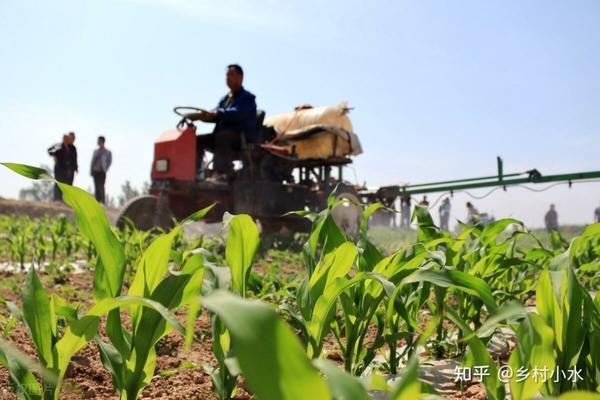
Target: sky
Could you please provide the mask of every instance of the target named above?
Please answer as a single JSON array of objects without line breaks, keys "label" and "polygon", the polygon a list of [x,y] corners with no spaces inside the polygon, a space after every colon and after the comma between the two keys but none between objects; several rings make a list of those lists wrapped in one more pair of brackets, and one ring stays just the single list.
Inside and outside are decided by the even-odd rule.
[{"label": "sky", "polygon": [[[256,95],[258,106],[270,115],[290,111],[298,104],[333,105],[345,100],[354,108],[350,116],[365,153],[355,158],[354,171],[345,175],[369,186],[427,182],[495,174],[497,155],[503,158],[505,172],[520,172],[534,168],[545,174],[600,170],[600,2],[594,0],[563,2],[533,1],[330,1],[321,1],[61,0],[46,2],[23,0],[0,0],[0,161],[52,165],[46,149],[70,129],[76,132],[81,167],[74,184],[86,189],[92,187],[89,164],[97,135],[105,135],[114,160],[107,179],[107,192],[115,197],[126,179],[138,186],[149,179],[154,139],[179,121],[171,111],[176,104],[212,108],[227,89],[224,83],[225,66],[235,61],[245,68],[245,87]],[[539,193],[520,187],[498,190],[480,200],[489,190],[475,190],[453,195],[452,219],[466,218],[466,200],[498,218],[511,216],[531,226],[541,226],[550,202],[556,204],[560,223],[580,224],[592,222],[593,210],[600,205],[600,182],[557,186]],[[0,197],[17,198],[19,189],[31,183],[3,168],[0,172]],[[529,189],[544,189],[547,185],[530,185]]]}]

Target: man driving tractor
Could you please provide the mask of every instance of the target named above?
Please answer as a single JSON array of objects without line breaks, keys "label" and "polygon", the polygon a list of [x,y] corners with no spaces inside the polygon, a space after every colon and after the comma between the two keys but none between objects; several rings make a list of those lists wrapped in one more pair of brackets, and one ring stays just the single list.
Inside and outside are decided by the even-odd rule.
[{"label": "man driving tractor", "polygon": [[204,150],[209,150],[214,154],[213,163],[214,174],[208,179],[222,181],[226,181],[233,171],[232,161],[234,152],[239,151],[247,144],[257,143],[257,108],[254,95],[245,89],[242,84],[244,75],[242,67],[236,64],[227,65],[226,78],[226,83],[230,90],[228,94],[221,98],[216,108],[212,111],[204,111],[194,114],[191,118],[215,124],[215,128],[211,134],[197,135],[197,152],[199,163],[203,162]]}]

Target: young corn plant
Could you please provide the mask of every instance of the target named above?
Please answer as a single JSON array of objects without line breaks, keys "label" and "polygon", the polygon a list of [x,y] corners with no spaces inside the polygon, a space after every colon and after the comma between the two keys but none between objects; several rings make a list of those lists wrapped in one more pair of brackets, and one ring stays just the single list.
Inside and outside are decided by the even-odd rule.
[{"label": "young corn plant", "polygon": [[[32,265],[29,271],[22,289],[22,299],[23,307],[22,311],[13,309],[16,318],[21,319],[27,327],[37,352],[40,365],[57,375],[61,373],[59,364],[64,364],[64,359],[67,355],[62,352],[62,344],[59,340],[62,333],[60,328],[61,318],[69,322],[76,318],[76,311],[67,305],[57,306],[59,302],[55,296],[49,296],[44,289]],[[58,398],[56,378],[47,381],[46,376],[42,380],[41,385],[29,374],[17,372],[21,365],[9,363],[6,359],[4,364],[9,370],[15,392],[21,398],[25,399],[36,398],[51,399]]]},{"label": "young corn plant", "polygon": [[[231,345],[241,374],[244,378],[251,393],[261,400],[286,400],[305,399],[336,400],[367,400],[371,398],[367,390],[383,390],[388,392],[387,399],[393,400],[408,399],[417,399],[423,397],[436,398],[426,386],[421,384],[418,377],[418,361],[412,358],[401,380],[391,388],[385,384],[374,385],[368,381],[357,379],[326,360],[310,360],[306,355],[298,338],[270,307],[258,301],[246,300],[225,291],[218,290],[202,299],[202,305],[222,319],[231,337]],[[378,379],[370,382],[380,382]]]},{"label": "young corn plant", "polygon": [[9,234],[7,238],[12,259],[17,259],[20,267],[21,271],[25,271],[25,261],[27,254],[27,240],[29,235],[30,227],[27,223],[27,221],[24,217],[23,219],[14,220],[9,229]]},{"label": "young corn plant", "polygon": [[[359,375],[374,358],[377,349],[383,345],[387,336],[391,345],[391,363],[395,366],[397,362],[395,358],[396,345],[399,338],[398,329],[388,331],[386,336],[385,325],[386,321],[398,326],[400,316],[411,328],[415,327],[416,315],[411,318],[400,294],[422,291],[408,303],[412,313],[416,314],[425,300],[429,297],[429,291],[431,287],[438,293],[436,318],[442,320],[446,289],[451,288],[467,293],[481,299],[491,309],[495,309],[496,305],[490,290],[482,280],[446,267],[443,256],[439,252],[429,251],[419,246],[415,247],[414,256],[407,259],[406,253],[395,254],[372,265],[370,263],[380,259],[379,253],[369,249],[369,244],[365,234],[367,219],[378,207],[373,205],[365,210],[359,242],[361,250],[348,240],[335,247],[326,246],[327,237],[344,238],[333,221],[328,225],[329,212],[336,205],[332,203],[330,208],[314,218],[314,229],[305,248],[311,250],[310,256],[317,253],[313,250],[322,242],[321,257],[299,292],[299,305],[305,322],[308,339],[308,356],[318,357],[322,350],[323,341],[330,331],[333,320],[333,332],[341,348],[346,370]],[[370,346],[365,346],[365,336],[372,325],[376,326],[375,338]],[[435,230],[421,224],[422,235],[431,235]],[[342,312],[336,318],[338,301]],[[321,236],[326,225],[327,229],[325,239]],[[387,298],[387,315],[383,312]],[[362,261],[357,261],[362,250]],[[404,292],[403,287],[411,287]],[[415,306],[415,299],[420,300]]]},{"label": "young corn plant", "polygon": [[[113,382],[122,399],[134,400],[153,377],[156,357],[154,345],[174,327],[183,333],[184,329],[168,310],[174,308],[199,295],[203,273],[202,254],[185,256],[170,252],[173,239],[182,232],[180,224],[168,234],[156,238],[139,260],[138,267],[127,296],[121,296],[126,259],[122,247],[112,231],[107,218],[101,207],[92,196],[81,189],[58,183],[66,203],[73,208],[79,229],[95,246],[98,256],[94,277],[94,305],[82,316],[76,316],[69,311],[70,320],[60,339],[56,325],[56,309],[46,295],[33,269],[30,274],[23,296],[24,309],[23,318],[29,328],[42,365],[54,372],[57,378],[53,386],[44,381],[43,399],[57,399],[60,394],[62,381],[71,357],[87,343],[96,337],[104,365],[113,374]],[[46,172],[38,168],[17,164],[3,164],[14,171],[32,179],[46,178]],[[126,332],[121,321],[121,310],[130,312],[133,328],[132,332]],[[104,342],[98,337],[100,318],[107,315],[105,332],[111,343]],[[182,261],[181,270],[168,271],[169,261],[172,254],[175,259]],[[203,217],[211,207],[191,215],[188,220],[196,220]]]},{"label": "young corn plant", "polygon": [[600,223],[596,223],[588,226],[580,236],[574,240],[571,246],[569,254],[570,261],[574,268],[580,281],[588,290],[597,292],[600,291]]},{"label": "young corn plant", "polygon": [[[521,380],[515,378],[510,381],[511,391],[514,399],[525,399],[534,396],[539,392],[545,395],[554,396],[576,389],[600,392],[600,298],[597,294],[595,301],[578,281],[569,260],[570,252],[566,252],[554,259],[547,270],[542,272],[536,289],[537,313],[528,313],[526,321],[517,328],[518,345],[511,355],[509,365],[514,369],[525,367],[530,371],[538,371]],[[570,249],[575,252],[576,246]]]},{"label": "young corn plant", "polygon": [[37,362],[4,340],[0,338],[0,364],[6,366],[11,387],[13,391],[19,399],[34,400],[39,400],[43,398],[43,393],[36,376],[41,377],[43,381],[51,384],[56,381],[56,377],[54,373],[44,368]]},{"label": "young corn plant", "polygon": [[[135,400],[144,388],[148,385],[153,377],[156,364],[156,352],[155,347],[159,340],[168,334],[173,327],[183,332],[177,320],[167,319],[157,310],[139,305],[131,305],[128,309],[131,320],[131,331],[125,330],[119,314],[106,320],[106,331],[110,343],[95,336],[104,366],[111,372],[114,385],[120,393],[120,399]],[[181,233],[181,226],[176,226],[171,232],[157,237],[143,253],[139,260],[127,297],[148,299],[162,307],[166,312],[188,304],[191,299],[199,296],[203,278],[203,257],[201,253],[183,255],[171,252],[174,238]]]},{"label": "young corn plant", "polygon": [[[256,225],[249,215],[231,215],[227,214],[224,219],[225,225],[229,228],[225,252],[225,259],[231,275],[230,290],[242,298],[246,297],[251,269],[256,251],[259,245],[259,233]],[[213,314],[211,327],[213,340],[212,345],[214,354],[217,360],[216,368],[205,366],[205,370],[210,374],[215,392],[220,399],[228,399],[234,396],[237,390],[237,378],[238,372],[232,357],[230,333],[223,322],[222,317],[217,314]]]},{"label": "young corn plant", "polygon": [[[446,310],[453,306],[456,313],[465,323],[476,330],[481,324],[486,314],[494,313],[498,303],[519,297],[518,291],[530,291],[533,286],[535,272],[539,270],[538,266],[531,261],[518,256],[516,242],[517,235],[525,234],[521,222],[511,219],[499,220],[483,228],[479,226],[469,227],[465,226],[463,231],[456,239],[438,230],[426,209],[417,206],[415,213],[419,230],[419,238],[428,252],[437,254],[433,258],[439,265],[435,268],[447,274],[455,283],[431,282],[435,284],[434,291],[435,301],[428,301],[427,305],[431,312],[439,317],[442,322]],[[437,334],[436,343],[437,348],[436,355],[441,358],[446,355],[444,345],[448,338],[448,330],[440,323]],[[508,279],[512,281],[519,278],[525,289],[508,287],[503,283]],[[460,339],[464,333],[461,329],[458,336],[459,353],[464,349],[464,343]],[[519,228],[505,238],[505,231],[510,225]],[[498,243],[500,237],[504,238]]]}]

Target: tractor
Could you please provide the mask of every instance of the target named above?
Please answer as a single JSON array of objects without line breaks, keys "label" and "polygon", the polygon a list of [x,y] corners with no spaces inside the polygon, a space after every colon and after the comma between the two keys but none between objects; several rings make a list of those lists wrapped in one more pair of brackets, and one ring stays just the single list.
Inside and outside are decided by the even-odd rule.
[{"label": "tractor", "polygon": [[190,107],[177,107],[173,110],[181,119],[175,128],[166,131],[155,140],[151,174],[150,193],[130,200],[122,209],[116,224],[121,228],[128,223],[139,229],[148,230],[158,226],[167,229],[177,220],[181,220],[198,210],[214,204],[204,221],[209,223],[221,221],[225,212],[250,214],[258,221],[264,232],[301,231],[309,229],[309,220],[288,214],[293,211],[319,211],[326,207],[328,195],[336,188],[336,199],[349,199],[333,211],[336,222],[350,233],[357,232],[360,213],[356,187],[344,181],[343,168],[352,163],[352,157],[363,152],[348,115],[350,109],[345,102],[335,106],[325,107],[299,106],[292,112],[265,118],[265,113],[259,109],[257,117],[259,144],[242,144],[241,149],[234,154],[234,174],[225,182],[212,181],[206,178],[212,171],[212,162],[208,154],[197,149],[197,129],[193,116],[202,109]]}]

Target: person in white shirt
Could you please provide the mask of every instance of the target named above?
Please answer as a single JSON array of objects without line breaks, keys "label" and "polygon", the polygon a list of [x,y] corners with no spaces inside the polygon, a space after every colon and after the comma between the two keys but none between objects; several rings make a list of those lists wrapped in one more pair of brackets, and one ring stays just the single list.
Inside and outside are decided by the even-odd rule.
[{"label": "person in white shirt", "polygon": [[447,196],[443,201],[439,208],[440,224],[440,229],[444,231],[448,231],[449,229],[449,220],[451,208],[451,204],[449,199]]},{"label": "person in white shirt", "polygon": [[105,136],[99,136],[97,142],[98,148],[94,151],[91,163],[91,176],[93,177],[95,190],[95,197],[98,202],[105,203],[105,190],[106,174],[112,162],[112,155],[110,151],[105,148]]}]

